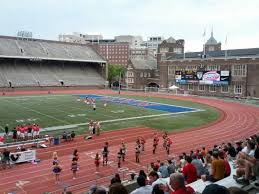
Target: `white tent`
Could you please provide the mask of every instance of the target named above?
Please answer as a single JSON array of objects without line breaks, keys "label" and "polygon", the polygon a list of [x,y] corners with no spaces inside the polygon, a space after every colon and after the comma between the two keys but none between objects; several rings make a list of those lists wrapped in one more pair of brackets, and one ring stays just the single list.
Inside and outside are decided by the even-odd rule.
[{"label": "white tent", "polygon": [[169,90],[176,90],[180,87],[173,85],[169,87]]}]

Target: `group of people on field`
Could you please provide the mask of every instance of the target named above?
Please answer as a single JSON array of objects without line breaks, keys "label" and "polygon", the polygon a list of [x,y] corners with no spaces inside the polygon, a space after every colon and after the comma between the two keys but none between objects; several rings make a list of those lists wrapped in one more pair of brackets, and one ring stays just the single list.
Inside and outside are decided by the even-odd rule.
[{"label": "group of people on field", "polygon": [[[39,125],[35,124],[22,124],[24,125],[19,125],[13,128],[12,133],[12,137],[14,141],[21,140],[25,140],[39,138],[40,129]],[[4,129],[5,131],[5,135],[7,138],[10,134],[10,130],[8,125],[6,125]]]}]

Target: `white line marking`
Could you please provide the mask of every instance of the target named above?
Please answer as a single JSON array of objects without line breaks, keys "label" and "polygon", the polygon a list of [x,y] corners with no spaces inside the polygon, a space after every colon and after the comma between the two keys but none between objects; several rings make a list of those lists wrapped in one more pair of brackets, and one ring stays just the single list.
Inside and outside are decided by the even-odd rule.
[{"label": "white line marking", "polygon": [[[182,112],[170,113],[159,114],[151,115],[140,116],[136,117],[132,117],[116,119],[100,121],[101,125],[103,123],[109,123],[121,121],[133,120],[145,118],[149,118],[158,117],[174,115],[183,114],[191,113],[195,112],[204,111],[202,110],[198,110],[200,111],[195,110],[195,111]],[[61,126],[57,126],[45,128],[44,128],[40,131],[51,131],[55,130],[64,129],[75,128],[81,126],[86,126],[90,123],[81,123],[77,124],[74,124]]]}]

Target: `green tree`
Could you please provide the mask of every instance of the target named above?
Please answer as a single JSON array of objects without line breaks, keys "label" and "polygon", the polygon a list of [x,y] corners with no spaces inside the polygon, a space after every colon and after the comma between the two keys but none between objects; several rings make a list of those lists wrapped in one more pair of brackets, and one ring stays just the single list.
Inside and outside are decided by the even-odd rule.
[{"label": "green tree", "polygon": [[119,78],[121,72],[121,79],[123,79],[125,72],[126,68],[121,65],[113,64],[109,64],[108,67],[108,77],[109,85],[110,87],[112,83],[116,81],[119,81]]}]

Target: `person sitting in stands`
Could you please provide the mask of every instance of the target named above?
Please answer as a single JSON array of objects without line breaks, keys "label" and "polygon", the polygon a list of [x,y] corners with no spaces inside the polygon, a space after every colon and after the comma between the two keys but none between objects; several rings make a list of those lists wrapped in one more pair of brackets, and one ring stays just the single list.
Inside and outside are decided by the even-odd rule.
[{"label": "person sitting in stands", "polygon": [[137,182],[139,186],[140,187],[131,192],[131,194],[151,194],[151,193],[153,189],[151,185],[146,185],[146,179],[145,177],[141,175],[141,177],[140,175],[137,179]]},{"label": "person sitting in stands", "polygon": [[217,151],[216,153],[215,150],[212,154],[213,158],[211,166],[211,174],[209,176],[205,175],[202,175],[201,178],[203,181],[209,180],[207,181],[215,182],[224,178],[225,176],[225,165],[223,160],[221,159],[219,159],[219,155]]},{"label": "person sitting in stands", "polygon": [[173,173],[170,177],[170,185],[171,187],[174,191],[171,192],[171,194],[195,194],[195,192],[192,187],[187,186],[186,188],[185,184],[185,180],[183,174],[179,173]]},{"label": "person sitting in stands", "polygon": [[197,171],[194,165],[192,164],[192,160],[191,156],[187,156],[186,158],[187,164],[184,166],[183,171],[184,176],[188,184],[189,184],[197,180]]}]

